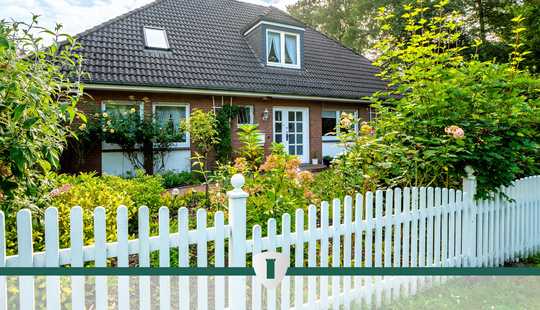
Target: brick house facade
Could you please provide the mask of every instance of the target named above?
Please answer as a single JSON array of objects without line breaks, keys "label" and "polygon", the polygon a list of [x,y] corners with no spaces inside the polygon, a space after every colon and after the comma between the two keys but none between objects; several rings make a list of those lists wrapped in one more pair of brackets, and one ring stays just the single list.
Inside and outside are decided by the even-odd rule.
[{"label": "brick house facade", "polygon": [[[177,121],[190,115],[194,109],[213,109],[225,104],[245,106],[244,113],[250,113],[250,123],[257,123],[264,136],[264,146],[267,153],[272,142],[282,142],[289,153],[298,156],[305,164],[316,158],[320,162],[325,155],[333,156],[341,151],[334,138],[324,134],[334,131],[341,112],[355,113],[362,120],[369,120],[369,107],[364,98],[385,88],[386,84],[376,76],[378,71],[367,59],[297,20],[279,9],[232,0],[158,0],[101,24],[76,36],[82,46],[83,68],[90,75],[83,82],[90,99],[79,106],[86,112],[93,113],[107,110],[125,111],[127,105],[134,107],[146,118],[162,119],[166,116]],[[96,140],[81,162],[69,149],[62,157],[62,169],[67,172],[88,171],[122,174],[131,169],[119,148]],[[189,170],[192,146],[187,135],[185,140],[175,144],[165,166],[173,170]],[[147,147],[141,156],[147,171],[155,167]],[[235,124],[231,124],[233,148],[239,147]]]}]

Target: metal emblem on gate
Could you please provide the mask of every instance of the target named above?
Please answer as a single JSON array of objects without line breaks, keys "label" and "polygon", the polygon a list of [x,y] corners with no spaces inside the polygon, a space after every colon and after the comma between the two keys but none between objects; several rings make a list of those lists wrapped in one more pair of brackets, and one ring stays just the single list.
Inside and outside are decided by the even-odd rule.
[{"label": "metal emblem on gate", "polygon": [[289,265],[289,256],[281,253],[273,252],[264,252],[255,255],[253,259],[253,268],[254,268],[257,280],[262,284],[268,289],[275,289],[284,278]]}]

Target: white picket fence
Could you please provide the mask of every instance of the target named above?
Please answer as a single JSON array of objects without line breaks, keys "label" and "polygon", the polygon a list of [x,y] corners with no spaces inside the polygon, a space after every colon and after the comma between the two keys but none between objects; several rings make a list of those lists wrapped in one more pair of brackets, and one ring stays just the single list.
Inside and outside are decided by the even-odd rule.
[{"label": "white picket fence", "polygon": [[[70,227],[71,248],[59,249],[58,211],[53,207],[45,211],[45,252],[33,253],[32,216],[28,209],[17,213],[18,255],[6,257],[6,248],[4,215],[0,211],[0,267],[55,267],[66,265],[81,267],[87,262],[94,262],[96,267],[106,267],[108,258],[116,258],[118,267],[128,267],[130,254],[137,254],[140,268],[150,266],[150,252],[159,251],[159,266],[169,267],[172,248],[178,249],[179,266],[188,268],[190,259],[189,245],[195,245],[197,267],[208,267],[208,243],[212,242],[215,267],[244,267],[250,255],[264,251],[277,251],[294,256],[294,267],[425,267],[496,266],[537,252],[540,247],[540,176],[523,178],[500,190],[510,199],[500,197],[487,201],[475,201],[471,199],[476,189],[476,181],[471,172],[464,180],[464,190],[428,187],[380,190],[333,200],[331,204],[324,202],[318,207],[311,205],[306,211],[298,208],[294,216],[294,232],[291,214],[283,214],[279,235],[276,219],[270,219],[267,224],[267,235],[262,237],[262,226],[254,225],[250,240],[246,235],[246,200],[249,195],[242,190],[244,181],[241,175],[233,176],[232,183],[235,189],[229,192],[228,221],[226,225],[223,212],[215,213],[213,227],[207,227],[207,214],[203,208],[196,212],[196,229],[188,230],[188,209],[178,209],[178,231],[170,231],[170,210],[164,207],[159,209],[159,235],[150,237],[149,209],[141,206],[138,215],[138,239],[128,239],[128,210],[122,206],[117,209],[117,242],[107,243],[105,210],[99,206],[94,212],[94,245],[83,245],[83,215],[80,207],[71,208]],[[196,305],[198,309],[245,309],[281,309],[336,308],[360,301],[370,305],[380,305],[383,296],[388,300],[413,293],[433,280],[398,277],[320,277],[287,277],[277,290],[265,290],[254,278],[234,277],[215,277],[211,286],[207,277],[196,277],[196,293],[186,279],[178,282],[179,309],[187,309]],[[95,303],[97,309],[107,309],[108,286],[106,277],[97,277],[95,283],[95,300],[85,300],[85,277],[73,277],[71,299],[73,309],[83,309],[85,303]],[[20,277],[18,296],[21,310],[35,308],[33,277]],[[47,277],[46,282],[46,304],[48,309],[60,309],[61,302],[58,277]],[[171,308],[171,278],[159,277],[159,303],[162,310]],[[118,277],[118,309],[129,309],[129,277]],[[139,277],[138,290],[141,297],[140,309],[150,309],[151,284],[149,277]],[[0,277],[0,309],[6,309],[8,297],[5,278]],[[197,295],[196,301],[190,303],[190,295]],[[209,290],[212,297],[209,305]]]}]

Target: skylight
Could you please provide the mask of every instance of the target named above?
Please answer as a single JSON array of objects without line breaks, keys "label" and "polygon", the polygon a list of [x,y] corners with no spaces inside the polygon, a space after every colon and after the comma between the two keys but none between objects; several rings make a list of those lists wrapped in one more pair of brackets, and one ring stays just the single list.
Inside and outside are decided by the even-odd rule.
[{"label": "skylight", "polygon": [[144,27],[145,46],[148,48],[163,49],[169,49],[169,46],[167,36],[165,29],[153,27]]}]

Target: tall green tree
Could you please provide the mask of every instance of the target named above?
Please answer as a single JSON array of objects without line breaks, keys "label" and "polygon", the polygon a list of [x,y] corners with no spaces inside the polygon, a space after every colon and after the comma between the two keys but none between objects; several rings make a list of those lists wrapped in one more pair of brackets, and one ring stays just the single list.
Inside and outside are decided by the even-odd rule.
[{"label": "tall green tree", "polygon": [[[481,60],[489,60],[494,59],[498,62],[508,62],[508,55],[512,48],[512,17],[520,15],[525,18],[523,25],[527,30],[523,35],[522,42],[523,48],[532,52],[522,64],[534,72],[540,72],[540,0],[447,0],[444,10],[445,14],[456,11],[463,17],[463,27],[461,41],[472,43],[479,39],[483,44],[475,50],[462,50],[463,55],[469,55],[478,54]],[[388,30],[392,35],[406,39],[405,25],[401,17],[405,14],[404,5],[413,5],[418,2],[423,4],[428,9],[423,13],[425,18],[431,18],[435,13],[434,2],[425,0],[332,0],[328,1],[318,0],[301,0],[287,8],[289,12],[307,24],[337,40],[346,46],[358,52],[369,53],[376,42],[382,39],[383,32],[381,28],[381,24],[376,18],[378,9],[382,7],[394,17],[386,23]]]}]

